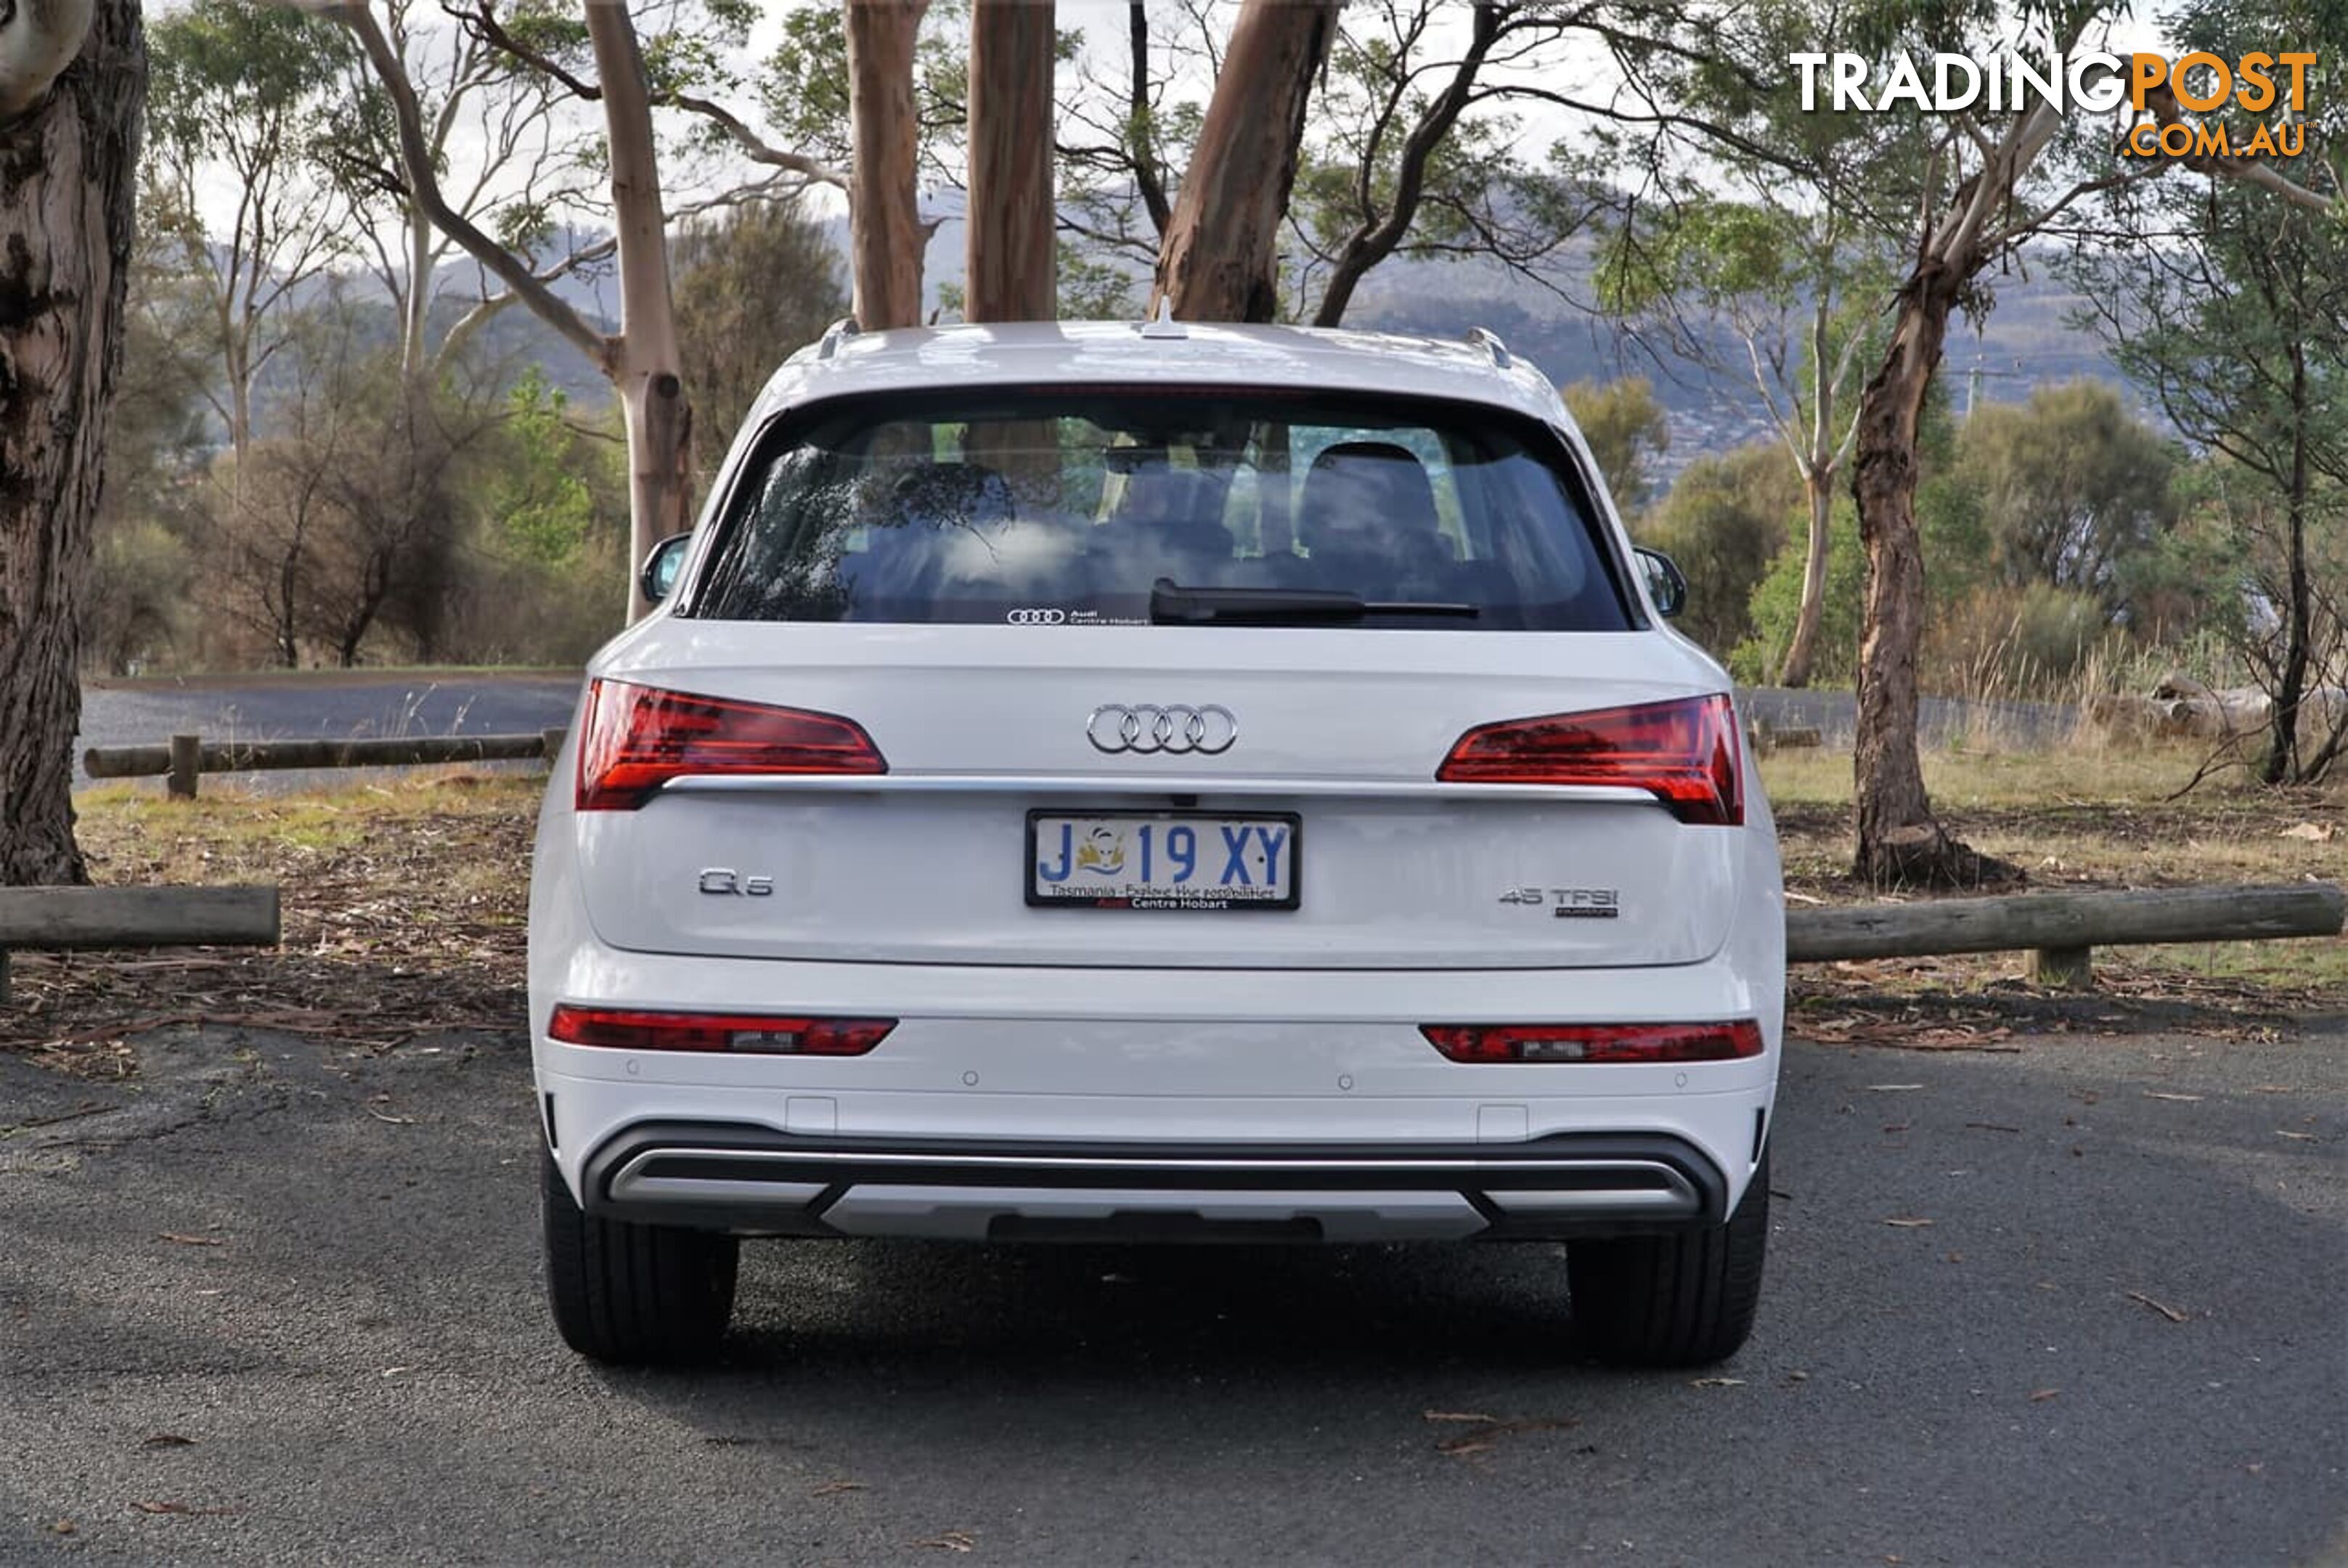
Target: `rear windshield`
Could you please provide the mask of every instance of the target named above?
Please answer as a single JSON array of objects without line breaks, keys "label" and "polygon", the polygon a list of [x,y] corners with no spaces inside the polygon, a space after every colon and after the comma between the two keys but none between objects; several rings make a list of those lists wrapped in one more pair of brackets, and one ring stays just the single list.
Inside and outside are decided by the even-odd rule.
[{"label": "rear windshield", "polygon": [[1375,604],[1441,605],[1452,614],[1370,613],[1358,625],[1446,630],[1622,630],[1632,625],[1585,496],[1551,435],[1488,410],[1447,404],[1211,389],[976,390],[922,400],[869,397],[819,405],[761,444],[736,486],[689,613],[719,620],[1057,625],[1148,623],[1154,584],[1200,589],[1335,591]]}]

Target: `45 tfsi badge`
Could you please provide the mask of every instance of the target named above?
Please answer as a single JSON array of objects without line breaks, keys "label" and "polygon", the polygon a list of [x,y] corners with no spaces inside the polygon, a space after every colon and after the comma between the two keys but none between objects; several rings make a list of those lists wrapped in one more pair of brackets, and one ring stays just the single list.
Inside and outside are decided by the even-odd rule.
[{"label": "45 tfsi badge", "polygon": [[1498,897],[1500,903],[1529,907],[1548,907],[1556,918],[1618,918],[1621,912],[1618,889],[1611,888],[1522,886],[1507,889]]}]

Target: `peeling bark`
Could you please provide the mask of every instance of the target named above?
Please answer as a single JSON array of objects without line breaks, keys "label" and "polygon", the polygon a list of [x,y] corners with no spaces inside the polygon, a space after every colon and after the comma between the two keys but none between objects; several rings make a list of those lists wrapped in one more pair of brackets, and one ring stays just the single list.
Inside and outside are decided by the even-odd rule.
[{"label": "peeling bark", "polygon": [[628,619],[633,622],[649,610],[637,569],[656,542],[692,527],[691,408],[684,391],[666,249],[665,224],[647,78],[636,31],[623,5],[589,5],[584,10],[603,93],[623,313],[613,373],[623,404],[630,459],[632,539]]},{"label": "peeling bark", "polygon": [[105,0],[89,15],[87,33],[46,96],[23,74],[26,63],[57,57],[30,31],[76,6],[21,3],[0,36],[0,97],[20,111],[0,125],[0,884],[67,883],[88,879],[73,835],[72,744],[79,723],[77,603],[85,588],[123,330],[123,307],[133,241],[134,179],[145,96],[146,59],[137,0]]},{"label": "peeling bark", "polygon": [[973,9],[969,77],[969,210],[966,220],[966,321],[1049,321],[1056,315],[1056,241],[1053,184],[1055,8],[1050,0],[977,0]]},{"label": "peeling bark", "polygon": [[2015,879],[2014,868],[1980,856],[1949,835],[1933,815],[1924,784],[1917,739],[1917,660],[1926,601],[1920,534],[1915,511],[1918,429],[1930,382],[1941,360],[1946,330],[1965,275],[1944,265],[1922,262],[1902,289],[1887,357],[1862,394],[1854,466],[1854,489],[1869,564],[1859,671],[1854,762],[1858,820],[1857,874],[1879,886],[1911,884],[1968,886]]},{"label": "peeling bark", "polygon": [[921,321],[922,261],[926,235],[919,219],[917,177],[919,117],[914,90],[915,46],[926,0],[847,0],[846,19],[853,151],[850,187],[852,311],[860,327],[870,330],[916,325]]},{"label": "peeling bark", "polygon": [[1159,259],[1149,313],[1166,300],[1179,320],[1267,323],[1277,318],[1276,256],[1278,234],[1292,191],[1310,91],[1337,31],[1336,0],[1246,0],[1231,38]]}]

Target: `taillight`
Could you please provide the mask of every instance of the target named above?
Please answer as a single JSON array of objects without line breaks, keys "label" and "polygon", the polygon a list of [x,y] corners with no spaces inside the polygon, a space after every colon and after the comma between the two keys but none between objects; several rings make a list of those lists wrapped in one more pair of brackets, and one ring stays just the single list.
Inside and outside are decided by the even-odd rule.
[{"label": "taillight", "polygon": [[622,682],[599,680],[591,683],[582,741],[578,752],[577,809],[583,810],[635,810],[669,781],[680,776],[886,773],[886,762],[862,728],[850,720],[826,713],[671,692]]},{"label": "taillight", "polygon": [[1668,1024],[1519,1024],[1422,1025],[1422,1033],[1450,1061],[1468,1063],[1533,1062],[1660,1063],[1726,1061],[1761,1056],[1765,1043],[1756,1021],[1747,1020],[1715,1023]]},{"label": "taillight", "polygon": [[553,1009],[548,1034],[564,1043],[632,1050],[854,1056],[868,1053],[895,1028],[895,1019],[856,1019],[668,1011],[559,1005]]},{"label": "taillight", "polygon": [[1643,788],[1660,798],[1684,823],[1735,825],[1744,821],[1740,750],[1732,702],[1725,693],[1656,703],[1520,719],[1480,726],[1460,736],[1437,774],[1445,782],[1610,785]]}]

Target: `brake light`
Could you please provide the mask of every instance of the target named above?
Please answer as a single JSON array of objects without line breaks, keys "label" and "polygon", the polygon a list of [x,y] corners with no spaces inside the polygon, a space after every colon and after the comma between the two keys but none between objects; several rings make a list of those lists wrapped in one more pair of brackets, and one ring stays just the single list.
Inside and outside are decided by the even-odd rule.
[{"label": "brake light", "polygon": [[671,692],[622,682],[599,680],[591,684],[582,745],[579,749],[576,805],[579,810],[635,810],[669,781],[686,774],[737,775],[886,773],[886,762],[862,728],[850,720],[826,713]]},{"label": "brake light", "polygon": [[1676,1024],[1422,1025],[1422,1033],[1449,1060],[1462,1063],[1527,1062],[1659,1063],[1725,1061],[1758,1057],[1764,1052],[1764,1040],[1756,1021],[1747,1020],[1726,1022]]},{"label": "brake light", "polygon": [[1610,785],[1643,788],[1655,794],[1684,823],[1735,825],[1744,822],[1740,748],[1732,702],[1725,693],[1650,704],[1520,719],[1472,728],[1457,742],[1436,776],[1445,782]]},{"label": "brake light", "polygon": [[896,1020],[819,1018],[628,1009],[558,1004],[548,1025],[551,1037],[565,1043],[630,1050],[855,1056],[869,1052],[895,1028]]}]

